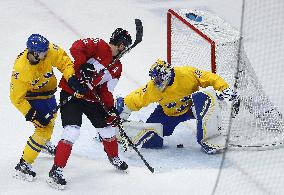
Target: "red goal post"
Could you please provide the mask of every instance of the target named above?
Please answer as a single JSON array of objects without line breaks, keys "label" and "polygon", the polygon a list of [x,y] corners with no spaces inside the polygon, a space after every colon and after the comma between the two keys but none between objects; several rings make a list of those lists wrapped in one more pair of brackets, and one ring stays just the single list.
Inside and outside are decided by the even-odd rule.
[{"label": "red goal post", "polygon": [[215,49],[215,42],[212,40],[201,31],[196,28],[195,26],[190,23],[185,19],[173,10],[171,9],[169,9],[167,15],[167,59],[170,64],[171,62],[171,43],[172,23],[172,17],[174,17],[178,19],[194,31],[201,37],[208,42],[211,46],[211,71],[214,73],[216,73],[216,68]]}]

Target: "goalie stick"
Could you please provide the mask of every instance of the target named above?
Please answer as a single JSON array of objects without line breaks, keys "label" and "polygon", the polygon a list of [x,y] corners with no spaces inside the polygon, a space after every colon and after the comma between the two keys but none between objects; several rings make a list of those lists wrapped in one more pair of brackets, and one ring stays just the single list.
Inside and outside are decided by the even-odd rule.
[{"label": "goalie stick", "polygon": [[[142,41],[143,33],[143,28],[142,21],[139,19],[135,19],[136,31],[136,38],[133,44],[129,47],[124,50],[114,59],[113,59],[111,63],[109,64],[104,68],[99,71],[97,75],[98,76],[109,68],[118,60],[122,57]],[[63,103],[59,103],[55,109],[50,113],[46,114],[45,118],[47,119],[48,118],[52,115],[56,113],[62,107],[74,97],[74,95],[73,95],[71,96],[70,96],[66,99],[61,102]]]}]

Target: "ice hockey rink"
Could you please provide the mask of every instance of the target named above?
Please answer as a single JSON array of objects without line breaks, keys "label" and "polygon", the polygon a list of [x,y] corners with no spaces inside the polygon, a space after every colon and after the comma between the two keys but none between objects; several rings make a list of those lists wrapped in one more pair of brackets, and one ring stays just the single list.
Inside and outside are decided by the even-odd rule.
[{"label": "ice hockey rink", "polygon": [[[221,173],[219,170],[223,154],[211,155],[204,154],[195,140],[195,125],[193,121],[179,125],[172,136],[165,138],[165,147],[161,149],[144,149],[140,150],[151,166],[155,168],[154,175],[149,171],[135,152],[120,152],[121,157],[128,163],[129,168],[127,173],[116,170],[110,165],[103,150],[101,143],[92,139],[96,131],[85,117],[81,130],[81,136],[74,146],[73,152],[68,164],[64,171],[64,175],[67,180],[67,186],[64,192],[58,191],[49,187],[45,181],[54,159],[44,154],[40,154],[33,166],[38,178],[30,183],[12,178],[15,166],[18,162],[27,139],[33,132],[33,125],[26,122],[24,117],[14,108],[9,99],[9,83],[14,61],[19,53],[25,49],[25,44],[28,36],[33,33],[38,33],[47,37],[49,41],[59,45],[69,53],[70,46],[77,39],[88,37],[98,37],[108,40],[114,29],[120,27],[127,29],[134,39],[135,35],[135,26],[134,19],[139,18],[143,22],[144,30],[143,41],[121,59],[123,65],[123,74],[115,90],[116,96],[123,96],[149,81],[148,70],[157,57],[167,59],[167,9],[182,8],[205,10],[217,15],[225,20],[238,30],[241,26],[242,0],[182,0],[178,1],[146,0],[107,0],[103,1],[71,0],[27,0],[23,1],[17,0],[6,1],[0,0],[1,37],[0,80],[0,121],[2,125],[1,129],[0,158],[0,194],[147,194],[196,194],[201,195],[214,194],[284,194],[284,148],[266,151],[233,151],[227,154]],[[274,61],[270,61],[269,57],[265,58],[262,52],[260,57],[252,52],[249,56],[253,67],[258,76],[266,83],[284,73],[283,64],[284,39],[282,35],[274,51],[265,53],[273,56]],[[268,31],[260,40],[250,36],[243,38],[252,43],[264,41],[259,46],[257,51],[266,51],[269,46],[270,35]],[[55,144],[59,140],[62,131],[60,115],[57,119],[52,140]],[[133,118],[146,119],[154,108],[153,104],[139,112],[134,114]],[[283,112],[283,90],[284,84],[283,79],[278,82],[278,88],[274,88],[276,94],[282,95],[282,102],[278,103]],[[283,19],[284,7],[282,2],[283,11],[278,20],[271,22],[284,30],[284,24]],[[275,68],[273,73],[263,71],[264,64],[272,62]],[[183,144],[185,148],[177,148],[176,144]],[[259,17],[267,17],[261,11]],[[61,78],[59,72],[54,72],[58,75],[57,79]],[[274,0],[277,4],[282,0]],[[214,187],[218,179],[218,187]]]}]

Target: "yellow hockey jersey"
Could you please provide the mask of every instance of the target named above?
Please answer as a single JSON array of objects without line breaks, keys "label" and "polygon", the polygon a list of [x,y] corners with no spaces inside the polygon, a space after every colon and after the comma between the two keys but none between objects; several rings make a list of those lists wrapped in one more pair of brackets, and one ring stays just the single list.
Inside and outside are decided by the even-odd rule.
[{"label": "yellow hockey jersey", "polygon": [[156,88],[152,80],[147,83],[146,86],[140,88],[132,92],[126,96],[124,100],[129,109],[133,111],[137,111],[151,103],[157,102],[161,105],[165,114],[169,116],[178,116],[183,114],[187,112],[192,103],[191,94],[199,90],[199,86],[204,88],[206,87],[211,86],[216,90],[221,91],[229,87],[225,80],[216,74],[209,72],[200,70],[190,66],[183,66],[179,67],[174,67],[174,71],[175,75],[173,84],[169,86],[162,92]]},{"label": "yellow hockey jersey", "polygon": [[28,101],[34,99],[45,99],[53,96],[57,88],[57,80],[55,76],[53,71],[53,67],[56,67],[63,75],[67,80],[75,73],[74,68],[74,64],[66,53],[63,49],[54,44],[50,43],[48,52],[46,58],[35,65],[31,65],[27,57],[28,52],[27,49],[20,53],[17,58],[14,65],[10,85],[10,99],[12,103],[22,114],[26,115],[31,106]]}]

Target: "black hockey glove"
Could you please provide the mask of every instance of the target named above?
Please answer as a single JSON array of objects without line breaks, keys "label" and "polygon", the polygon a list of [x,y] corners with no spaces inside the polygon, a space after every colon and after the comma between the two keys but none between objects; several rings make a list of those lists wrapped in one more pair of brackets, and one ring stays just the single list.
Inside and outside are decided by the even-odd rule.
[{"label": "black hockey glove", "polygon": [[93,64],[87,63],[80,65],[80,73],[83,81],[87,83],[92,83],[94,78],[96,78],[98,75],[98,73],[95,68]]},{"label": "black hockey glove", "polygon": [[69,86],[75,91],[74,95],[76,98],[80,98],[84,97],[84,94],[85,96],[88,90],[87,86],[84,85],[86,84],[80,83],[80,82],[74,74],[73,76],[69,78],[68,83]]},{"label": "black hockey glove", "polygon": [[45,117],[41,112],[36,110],[32,108],[31,108],[25,116],[26,120],[27,121],[31,121],[37,129],[38,128],[42,128],[48,125],[50,121],[52,118],[53,117],[45,118]]},{"label": "black hockey glove", "polygon": [[113,106],[109,111],[107,116],[106,117],[106,122],[109,126],[110,125],[114,127],[118,127],[117,126],[122,123],[121,120],[121,119],[118,114],[116,109]]}]

